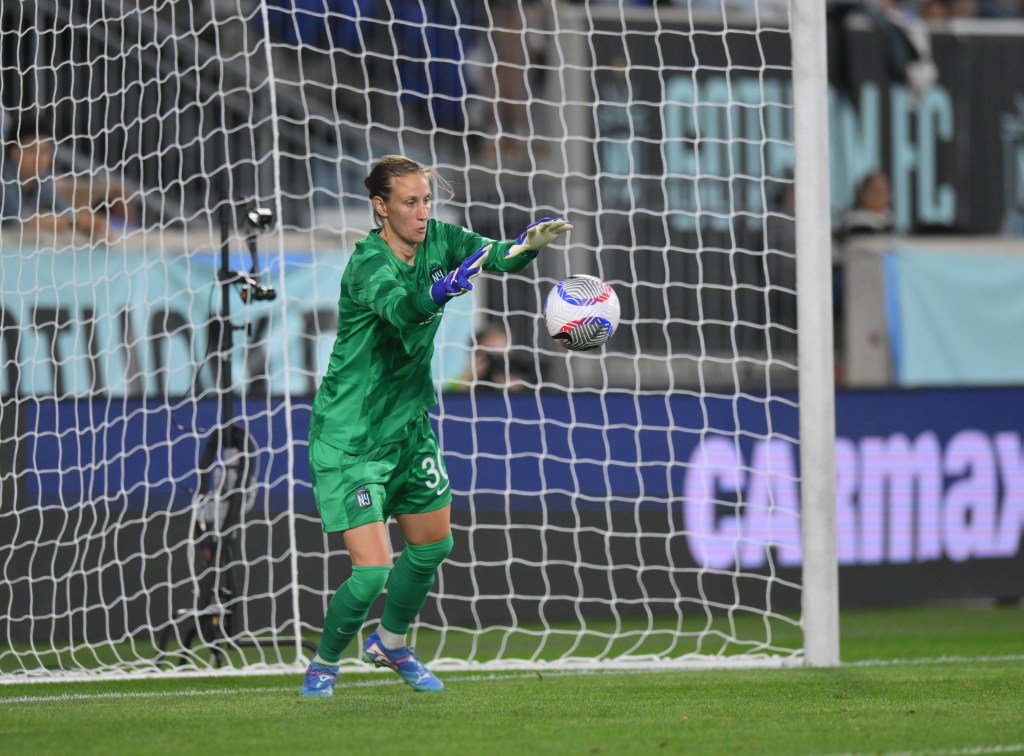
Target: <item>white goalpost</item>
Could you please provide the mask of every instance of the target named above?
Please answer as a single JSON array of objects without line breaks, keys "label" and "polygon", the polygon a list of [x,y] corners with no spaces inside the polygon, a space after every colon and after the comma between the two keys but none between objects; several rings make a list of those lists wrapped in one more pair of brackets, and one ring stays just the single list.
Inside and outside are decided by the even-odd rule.
[{"label": "white goalpost", "polygon": [[[539,216],[566,215],[575,228],[519,275],[482,277],[474,292],[449,303],[433,359],[440,403],[432,414],[452,484],[454,548],[411,635],[418,652],[435,670],[838,665],[827,94],[824,4],[817,0],[661,4],[328,0],[313,10],[282,0],[221,0],[215,3],[30,0],[0,10],[0,635],[0,682],[301,671],[317,642],[327,603],[350,569],[341,538],[324,536],[311,494],[306,443],[311,401],[334,340],[339,280],[354,245],[373,225],[362,181],[376,158],[399,152],[439,171],[457,190],[434,213],[492,238],[511,239]],[[544,332],[543,299],[559,279],[583,272],[612,285],[622,304],[621,326],[601,350],[570,354]],[[342,671],[361,671],[352,644]]]},{"label": "white goalpost", "polygon": [[810,666],[833,666],[839,664],[838,583],[835,502],[835,403],[830,256],[823,253],[831,247],[827,67],[824,4],[793,0],[792,24],[794,113],[794,139],[797,144],[795,174],[795,205],[797,212],[797,280],[800,383],[801,509],[803,541],[802,608],[805,659]]}]

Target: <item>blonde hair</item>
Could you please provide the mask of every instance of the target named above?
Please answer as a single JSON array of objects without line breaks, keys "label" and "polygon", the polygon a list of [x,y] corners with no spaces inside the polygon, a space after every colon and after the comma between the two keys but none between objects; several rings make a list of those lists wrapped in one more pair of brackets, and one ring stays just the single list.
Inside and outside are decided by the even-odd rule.
[{"label": "blonde hair", "polygon": [[[423,167],[415,161],[400,155],[388,155],[379,159],[373,167],[370,173],[363,181],[371,200],[375,197],[381,197],[386,204],[390,197],[393,179],[417,173],[424,175],[428,181],[433,182],[448,195],[447,199],[451,199],[456,195],[450,183],[437,173],[435,169]],[[382,219],[374,208],[373,212],[374,222],[378,228],[383,225]]]}]

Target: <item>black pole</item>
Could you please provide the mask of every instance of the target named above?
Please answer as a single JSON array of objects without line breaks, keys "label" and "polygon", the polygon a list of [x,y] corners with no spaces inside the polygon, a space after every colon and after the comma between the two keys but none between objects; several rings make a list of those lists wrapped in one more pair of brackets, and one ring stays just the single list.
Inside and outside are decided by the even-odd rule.
[{"label": "black pole", "polygon": [[[221,285],[221,306],[219,318],[219,341],[218,384],[222,434],[234,418],[232,387],[232,375],[231,352],[233,345],[232,326],[230,320],[230,282],[232,275],[230,268],[230,246],[229,242],[231,215],[230,202],[222,195],[220,210],[221,250],[221,265],[219,278]],[[220,181],[223,187],[223,174]],[[226,439],[222,438],[222,447]]]},{"label": "black pole", "polygon": [[218,320],[219,327],[218,386],[219,412],[221,419],[218,442],[222,450],[228,441],[228,427],[234,419],[231,351],[233,347],[233,331],[230,319],[231,272],[230,265],[230,236],[234,219],[232,203],[229,193],[230,160],[229,139],[225,117],[227,104],[222,100],[216,108],[216,124],[221,132],[215,142],[218,154],[216,193],[219,206],[219,221],[221,240],[221,256],[218,280],[221,285],[221,305]]}]

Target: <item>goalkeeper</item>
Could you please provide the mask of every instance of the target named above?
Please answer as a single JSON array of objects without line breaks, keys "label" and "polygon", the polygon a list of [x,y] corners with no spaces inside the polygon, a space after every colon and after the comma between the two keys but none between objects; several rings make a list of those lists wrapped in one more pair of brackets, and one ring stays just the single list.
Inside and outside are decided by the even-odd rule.
[{"label": "goalkeeper", "polygon": [[[451,187],[431,170],[401,156],[386,156],[376,163],[365,181],[377,227],[358,243],[341,281],[337,335],[326,372],[314,399],[309,440],[311,477],[315,499],[325,532],[341,532],[352,562],[352,573],[329,601],[319,648],[308,668],[300,696],[323,697],[333,694],[342,653],[366,620],[370,607],[387,585],[387,598],[379,626],[364,643],[363,660],[393,669],[416,691],[441,691],[444,687],[407,645],[406,634],[432,588],[436,570],[452,549],[450,482],[427,411],[437,402],[430,366],[434,341],[446,302],[469,291],[481,269],[512,273],[524,269],[543,247],[573,226],[562,218],[538,220],[513,242],[492,241],[461,227],[432,219],[432,181],[452,195]],[[408,544],[393,566],[385,520],[395,517]]]}]

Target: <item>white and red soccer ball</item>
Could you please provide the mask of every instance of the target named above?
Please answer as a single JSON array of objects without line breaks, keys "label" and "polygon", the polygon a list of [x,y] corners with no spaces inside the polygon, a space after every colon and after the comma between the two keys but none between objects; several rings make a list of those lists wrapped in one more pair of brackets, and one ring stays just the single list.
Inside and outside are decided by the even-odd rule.
[{"label": "white and red soccer ball", "polygon": [[556,285],[548,294],[545,304],[545,323],[549,335],[558,340],[564,348],[575,351],[591,350],[605,343],[612,335],[618,326],[620,317],[620,304],[617,296],[609,284],[598,278],[588,275],[571,275]]}]

